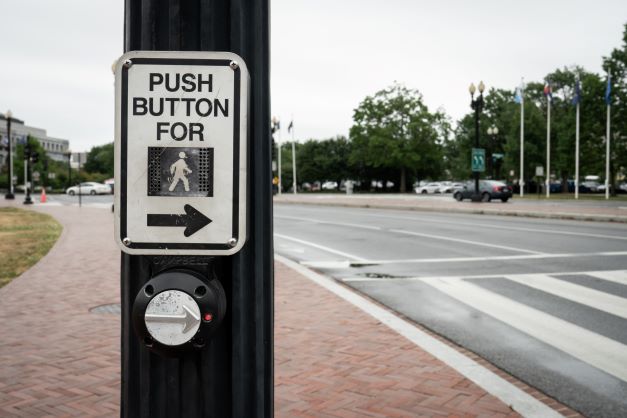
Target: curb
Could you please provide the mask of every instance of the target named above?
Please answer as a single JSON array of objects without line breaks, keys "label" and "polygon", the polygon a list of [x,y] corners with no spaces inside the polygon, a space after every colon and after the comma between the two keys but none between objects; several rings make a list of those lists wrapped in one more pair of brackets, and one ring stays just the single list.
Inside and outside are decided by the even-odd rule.
[{"label": "curb", "polygon": [[425,207],[417,206],[412,207],[370,203],[347,203],[323,201],[318,202],[306,201],[281,200],[274,203],[289,204],[317,205],[353,208],[369,208],[399,210],[422,212],[436,212],[472,214],[500,216],[523,217],[542,219],[552,219],[600,222],[627,223],[627,216],[599,215],[594,214],[555,212],[551,213],[541,212],[532,212],[505,210],[478,209]]},{"label": "curb", "polygon": [[375,303],[355,290],[338,282],[333,278],[311,269],[276,253],[273,260],[279,262],[352,305],[406,339],[414,345],[437,359],[507,405],[510,409],[526,418],[564,418],[562,414],[515,385],[454,348],[435,338],[401,316]]}]

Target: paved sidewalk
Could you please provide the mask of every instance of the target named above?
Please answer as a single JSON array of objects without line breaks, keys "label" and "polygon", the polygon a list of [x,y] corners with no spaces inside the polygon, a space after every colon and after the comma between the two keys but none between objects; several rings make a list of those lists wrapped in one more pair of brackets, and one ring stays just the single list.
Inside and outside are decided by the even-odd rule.
[{"label": "paved sidewalk", "polygon": [[623,205],[604,206],[602,202],[557,200],[549,201],[517,200],[515,196],[511,201],[504,203],[497,201],[485,203],[475,203],[467,201],[457,202],[451,196],[443,197],[423,196],[412,194],[357,194],[349,195],[337,193],[304,193],[295,195],[287,193],[274,196],[274,203],[309,204],[350,207],[390,209],[439,212],[516,216],[541,218],[595,221],[618,222],[627,223],[627,202]]},{"label": "paved sidewalk", "polygon": [[[119,315],[89,313],[92,307],[119,302],[119,252],[112,240],[112,213],[103,209],[40,206],[35,208],[51,214],[63,224],[64,230],[60,239],[47,256],[31,269],[0,290],[0,417],[87,416],[113,417],[119,414]],[[516,417],[509,407],[381,323],[282,264],[276,263],[275,383],[276,417],[462,417]]]}]

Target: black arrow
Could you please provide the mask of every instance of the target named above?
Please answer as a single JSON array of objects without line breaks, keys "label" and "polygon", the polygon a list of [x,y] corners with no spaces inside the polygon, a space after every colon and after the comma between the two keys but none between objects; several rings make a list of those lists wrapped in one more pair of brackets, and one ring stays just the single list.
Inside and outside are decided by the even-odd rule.
[{"label": "black arrow", "polygon": [[172,227],[186,227],[184,234],[187,238],[213,221],[201,213],[190,205],[186,204],[184,207],[186,214],[147,214],[147,226]]}]

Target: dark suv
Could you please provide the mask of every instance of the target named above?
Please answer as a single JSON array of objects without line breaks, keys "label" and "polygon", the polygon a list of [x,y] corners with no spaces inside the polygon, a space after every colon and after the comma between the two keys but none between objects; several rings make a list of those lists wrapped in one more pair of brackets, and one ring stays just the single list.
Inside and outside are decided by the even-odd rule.
[{"label": "dark suv", "polygon": [[[493,199],[499,199],[503,202],[507,202],[512,196],[512,188],[504,183],[492,180],[479,180],[479,190],[481,197],[481,201],[488,202]],[[463,187],[454,191],[453,196],[457,201],[461,201],[464,199],[470,199],[474,193],[475,184],[473,180],[463,183]]]}]

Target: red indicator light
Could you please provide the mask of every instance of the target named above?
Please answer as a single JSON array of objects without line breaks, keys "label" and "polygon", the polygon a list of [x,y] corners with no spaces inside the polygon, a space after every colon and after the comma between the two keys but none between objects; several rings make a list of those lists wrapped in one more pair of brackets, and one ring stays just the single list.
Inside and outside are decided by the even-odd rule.
[{"label": "red indicator light", "polygon": [[205,313],[203,316],[203,320],[206,322],[211,322],[213,318],[213,315],[210,313]]}]

